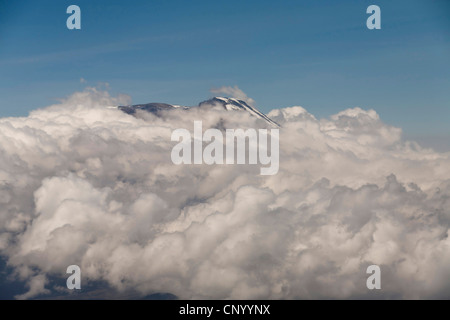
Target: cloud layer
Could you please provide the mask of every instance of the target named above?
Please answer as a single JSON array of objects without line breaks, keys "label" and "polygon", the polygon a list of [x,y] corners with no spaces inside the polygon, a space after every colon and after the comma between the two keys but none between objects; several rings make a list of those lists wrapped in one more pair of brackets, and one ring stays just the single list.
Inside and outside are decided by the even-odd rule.
[{"label": "cloud layer", "polygon": [[[400,129],[384,124],[374,110],[347,109],[327,119],[318,120],[300,106],[274,110],[268,115],[280,124],[280,170],[276,176],[261,176],[257,165],[173,165],[170,159],[172,130],[179,128],[193,129],[193,120],[203,120],[203,127],[248,128],[265,126],[258,119],[244,113],[214,109],[172,110],[159,117],[141,111],[135,117],[106,106],[129,104],[127,96],[111,97],[107,92],[91,89],[74,94],[59,104],[31,112],[27,118],[0,118],[0,252],[13,268],[15,277],[26,282],[30,290],[16,298],[31,298],[60,288],[49,279],[64,276],[67,265],[80,265],[85,282],[103,281],[119,291],[134,290],[143,295],[167,291],[180,298],[249,299],[340,298],[450,298],[450,241],[448,235],[450,219],[450,154],[421,148],[413,142],[402,141]],[[380,265],[382,272],[382,289],[374,293],[366,288],[366,267],[372,264]]]}]

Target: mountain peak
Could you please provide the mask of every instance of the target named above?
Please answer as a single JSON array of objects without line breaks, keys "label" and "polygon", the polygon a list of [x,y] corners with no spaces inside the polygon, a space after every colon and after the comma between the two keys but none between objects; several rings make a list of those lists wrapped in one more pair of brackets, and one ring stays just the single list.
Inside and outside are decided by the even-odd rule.
[{"label": "mountain peak", "polygon": [[257,117],[262,118],[274,126],[279,127],[281,126],[261,112],[256,108],[248,104],[244,101],[233,98],[223,97],[215,97],[208,100],[204,101],[199,104],[199,107],[206,105],[221,105],[225,109],[229,111],[236,110],[240,110],[238,111],[244,110]]},{"label": "mountain peak", "polygon": [[[257,118],[261,118],[273,126],[280,127],[280,125],[271,119],[254,107],[249,105],[244,101],[233,98],[223,97],[215,97],[208,100],[199,103],[198,107],[210,105],[214,106],[218,105],[223,107],[226,111],[246,111]],[[161,111],[169,111],[175,109],[181,109],[185,110],[189,107],[168,104],[164,103],[146,103],[148,104],[143,104],[124,106],[118,106],[117,108],[124,112],[128,114],[134,115],[138,110],[149,112],[159,116]]]}]

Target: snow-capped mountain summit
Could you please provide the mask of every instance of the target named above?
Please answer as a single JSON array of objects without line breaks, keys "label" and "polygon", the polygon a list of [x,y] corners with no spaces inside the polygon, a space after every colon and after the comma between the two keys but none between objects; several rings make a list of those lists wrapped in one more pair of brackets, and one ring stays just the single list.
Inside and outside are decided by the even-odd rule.
[{"label": "snow-capped mountain summit", "polygon": [[257,109],[247,104],[245,101],[232,98],[218,97],[214,97],[214,98],[204,101],[199,104],[200,107],[206,105],[221,105],[225,109],[229,111],[236,110],[240,111],[244,110],[255,116],[263,119],[267,122],[274,126],[279,127],[279,124],[278,124]]},{"label": "snow-capped mountain summit", "polygon": [[262,119],[273,126],[280,127],[280,125],[261,112],[255,108],[247,104],[245,101],[232,98],[220,97],[214,97],[214,98],[201,102],[198,106],[194,107],[188,107],[184,106],[174,105],[163,103],[152,103],[135,105],[123,106],[116,107],[125,113],[133,115],[139,110],[150,112],[154,114],[159,116],[160,112],[165,111],[169,111],[175,109],[179,109],[186,110],[190,108],[205,107],[209,105],[214,106],[222,106],[225,110],[230,111],[244,111],[248,112],[252,115]]}]

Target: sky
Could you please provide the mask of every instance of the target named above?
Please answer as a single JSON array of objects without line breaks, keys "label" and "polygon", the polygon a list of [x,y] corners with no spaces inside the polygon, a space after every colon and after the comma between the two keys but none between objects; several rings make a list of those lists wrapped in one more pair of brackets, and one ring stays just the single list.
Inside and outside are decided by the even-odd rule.
[{"label": "sky", "polygon": [[[403,128],[404,136],[441,149],[449,149],[450,125],[450,2],[445,0],[388,1],[384,0],[258,1],[239,0],[213,1],[83,1],[0,1],[0,117],[27,115],[29,111],[49,105],[87,86],[109,85],[111,93],[125,93],[131,96],[133,103],[162,102],[192,106],[212,96],[211,89],[223,86],[237,86],[256,101],[256,106],[265,113],[275,108],[300,105],[319,118],[326,117],[348,108],[374,109],[386,123]],[[366,29],[367,7],[376,3],[381,9],[381,30]],[[81,30],[68,30],[66,8],[74,3],[81,8]]]}]

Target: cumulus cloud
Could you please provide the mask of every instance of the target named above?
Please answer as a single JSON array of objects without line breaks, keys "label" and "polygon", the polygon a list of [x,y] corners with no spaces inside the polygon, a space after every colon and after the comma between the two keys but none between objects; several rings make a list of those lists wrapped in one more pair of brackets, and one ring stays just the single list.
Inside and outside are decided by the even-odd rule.
[{"label": "cumulus cloud", "polygon": [[[122,293],[132,289],[143,296],[159,292],[167,292],[186,299],[209,298],[223,299],[366,298],[450,298],[450,241],[448,235],[450,219],[450,154],[436,152],[402,140],[401,130],[383,123],[375,111],[357,108],[345,110],[327,119],[317,119],[300,106],[274,110],[268,115],[280,124],[280,170],[276,176],[261,176],[256,165],[173,165],[170,159],[172,130],[179,128],[193,129],[193,120],[203,120],[203,127],[246,128],[264,126],[253,116],[237,111],[197,109],[163,111],[160,116],[138,111],[136,117],[107,106],[124,105],[130,102],[127,96],[112,97],[105,91],[88,89],[74,94],[58,104],[31,112],[27,118],[0,118],[0,252],[14,271],[14,278],[26,282],[29,290],[16,298],[32,298],[56,289],[62,285],[50,280],[64,277],[67,266],[75,264],[81,266],[83,283],[101,281]],[[366,288],[366,267],[373,264],[380,265],[382,272],[382,290],[374,293]]]},{"label": "cumulus cloud", "polygon": [[247,102],[250,106],[255,106],[255,101],[251,98],[248,97],[245,92],[244,92],[237,86],[223,86],[219,88],[211,88],[210,92],[216,95],[224,95],[228,97],[233,98]]}]

